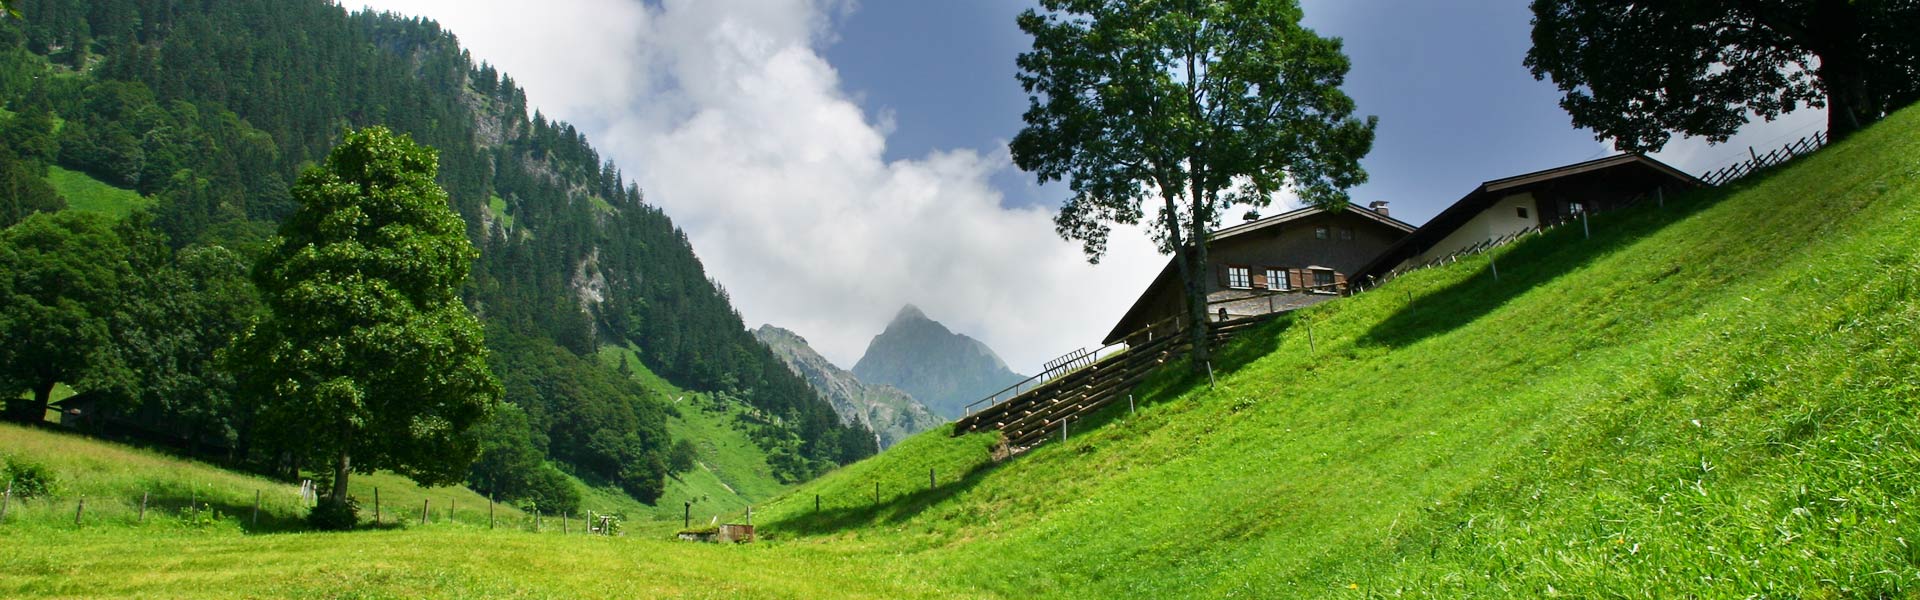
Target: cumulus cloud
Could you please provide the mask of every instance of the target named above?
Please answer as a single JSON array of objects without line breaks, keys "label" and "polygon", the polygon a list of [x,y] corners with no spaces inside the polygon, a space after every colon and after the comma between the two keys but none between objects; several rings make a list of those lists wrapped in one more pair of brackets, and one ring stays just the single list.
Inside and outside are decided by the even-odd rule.
[{"label": "cumulus cloud", "polygon": [[884,159],[891,117],[865,115],[819,50],[833,40],[832,17],[852,3],[827,0],[556,0],[533,6],[501,0],[362,0],[366,7],[434,18],[456,34],[478,59],[490,62],[516,78],[535,107],[581,128],[687,232],[710,274],[727,288],[748,324],[766,322],[796,330],[832,361],[850,367],[901,304],[915,303],[932,317],[993,346],[1019,371],[1101,338],[1164,262],[1139,230],[1117,231],[1108,255],[1097,268],[1053,232],[1049,209],[1007,208],[988,178],[1011,167],[1005,148],[940,150],[912,160]]}]

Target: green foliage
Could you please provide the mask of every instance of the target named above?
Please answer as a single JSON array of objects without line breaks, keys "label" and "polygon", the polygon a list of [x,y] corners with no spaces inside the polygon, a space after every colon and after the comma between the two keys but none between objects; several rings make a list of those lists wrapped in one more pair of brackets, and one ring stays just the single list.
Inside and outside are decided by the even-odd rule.
[{"label": "green foliage", "polygon": [[271,315],[245,332],[232,363],[260,402],[261,430],[282,449],[299,449],[310,466],[333,471],[335,499],[344,500],[349,470],[394,469],[426,485],[461,481],[478,449],[466,430],[484,419],[500,395],[500,385],[488,368],[481,327],[455,295],[477,253],[463,235],[464,225],[447,207],[445,192],[433,182],[435,160],[432,151],[377,126],[349,134],[324,164],[303,174],[293,193],[301,206],[281,227],[279,240],[256,265],[253,278]]},{"label": "green foliage", "polygon": [[507,401],[524,410],[529,433],[519,436],[533,439],[553,459],[571,466],[574,472],[591,483],[614,483],[634,498],[651,505],[660,496],[666,473],[668,438],[665,428],[666,408],[656,394],[587,359],[581,358],[545,340],[497,329],[488,336],[493,349],[493,367],[502,377]]},{"label": "green foliage", "polygon": [[[0,340],[0,397],[8,398],[8,415],[14,421],[34,423],[43,421],[49,394],[56,383],[89,384],[117,368],[110,347],[109,317],[125,291],[124,286],[131,275],[124,245],[107,217],[88,213],[63,212],[34,214],[11,228],[0,230]],[[13,397],[22,389],[32,391],[32,399],[23,400]]]},{"label": "green foliage", "polygon": [[697,448],[692,441],[684,438],[675,442],[669,456],[668,467],[670,472],[676,474],[686,473],[694,469],[697,458]]},{"label": "green foliage", "polygon": [[67,202],[44,178],[45,167],[37,162],[16,158],[9,153],[0,150],[0,228],[8,227],[33,214],[59,211],[67,208]]},{"label": "green foliage", "polygon": [[1920,99],[1920,40],[1911,33],[1920,26],[1920,10],[1909,1],[1860,2],[1765,0],[1742,2],[1682,1],[1647,3],[1618,0],[1534,0],[1533,43],[1525,62],[1537,79],[1552,78],[1564,95],[1561,105],[1572,115],[1574,126],[1593,129],[1598,140],[1613,139],[1617,148],[1628,151],[1657,151],[1676,133],[1724,142],[1755,116],[1768,120],[1804,106],[1826,107],[1830,133],[1838,138]]},{"label": "green foliage", "polygon": [[186,442],[191,454],[203,444],[232,449],[252,415],[237,398],[237,382],[218,357],[263,309],[248,275],[249,261],[238,253],[220,246],[193,246],[174,253],[148,224],[149,216],[138,212],[119,227],[127,241],[135,274],[127,283],[127,293],[116,308],[110,324],[114,339],[112,351],[127,373],[117,393],[122,401],[96,408],[99,413],[142,424],[149,430],[165,432]]},{"label": "green foliage", "polygon": [[544,460],[544,449],[536,446],[533,440],[540,439],[544,445],[545,433],[532,431],[524,412],[516,404],[508,403],[497,409],[490,421],[475,429],[479,438],[480,452],[468,475],[468,481],[475,490],[492,495],[498,500],[537,507],[542,511],[555,514],[570,513],[579,508],[580,494],[574,483]]},{"label": "green foliage", "polygon": [[59,491],[59,477],[51,467],[22,456],[0,456],[0,465],[5,466],[0,471],[0,479],[12,492],[13,497],[28,500],[54,495]]},{"label": "green foliage", "polygon": [[320,499],[312,508],[307,519],[307,524],[314,529],[325,531],[339,531],[350,530],[358,526],[358,505],[352,498],[339,500],[329,497]]}]

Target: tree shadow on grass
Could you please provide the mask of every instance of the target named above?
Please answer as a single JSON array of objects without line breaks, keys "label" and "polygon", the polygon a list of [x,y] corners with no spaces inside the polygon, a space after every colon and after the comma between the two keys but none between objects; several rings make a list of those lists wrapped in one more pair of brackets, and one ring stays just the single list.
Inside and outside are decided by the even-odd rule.
[{"label": "tree shadow on grass", "polygon": [[[902,523],[917,516],[933,506],[974,488],[988,475],[1003,463],[985,461],[975,465],[959,478],[930,487],[918,486],[914,491],[903,494],[899,492],[900,479],[891,478],[883,482],[878,503],[871,503],[872,496],[865,497],[870,504],[851,506],[831,506],[767,523],[766,527],[771,531],[784,535],[818,535],[838,532],[865,526]],[[835,502],[844,502],[845,498],[836,498]]]}]

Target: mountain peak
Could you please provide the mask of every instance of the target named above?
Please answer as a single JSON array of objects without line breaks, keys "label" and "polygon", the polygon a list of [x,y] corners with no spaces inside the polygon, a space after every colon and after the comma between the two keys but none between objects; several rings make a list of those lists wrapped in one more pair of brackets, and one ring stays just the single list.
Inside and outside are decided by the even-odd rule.
[{"label": "mountain peak", "polygon": [[852,371],[863,383],[891,385],[905,391],[942,417],[956,418],[963,414],[965,405],[1025,377],[1015,373],[984,343],[953,331],[926,316],[918,307],[908,304],[902,308],[882,333],[875,336]]},{"label": "mountain peak", "polygon": [[923,311],[913,304],[908,303],[901,308],[892,320],[893,324],[905,321],[931,321],[931,319],[925,315]]}]

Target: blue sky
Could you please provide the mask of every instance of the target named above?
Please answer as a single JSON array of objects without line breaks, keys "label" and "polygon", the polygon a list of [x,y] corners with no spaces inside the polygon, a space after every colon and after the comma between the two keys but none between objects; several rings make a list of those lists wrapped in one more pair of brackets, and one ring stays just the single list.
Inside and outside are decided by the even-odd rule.
[{"label": "blue sky", "polygon": [[[1355,202],[1390,201],[1396,215],[1418,225],[1481,182],[1603,156],[1610,152],[1587,132],[1574,129],[1558,105],[1559,93],[1550,82],[1535,81],[1521,62],[1530,45],[1530,13],[1524,1],[1307,0],[1305,24],[1324,35],[1343,38],[1353,66],[1346,89],[1364,113],[1382,117],[1374,150],[1364,162],[1372,181],[1352,191]],[[942,2],[868,1],[836,20],[838,38],[824,53],[867,112],[890,115],[895,127],[888,146],[889,158],[913,157],[937,148],[997,148],[1018,131],[1027,101],[1014,79],[1014,59],[1030,42],[1013,24],[1015,15],[1033,4],[1023,0],[975,0]],[[1030,176],[1010,169],[992,178],[1009,203],[1055,206],[1067,192],[1062,185],[1038,189]],[[1710,148],[1696,142],[1679,144],[1688,155],[1670,159],[1696,173],[1737,159],[1746,149],[1738,144]],[[1758,133],[1807,135],[1818,129],[1818,117],[1766,128]],[[1749,135],[1755,144],[1778,135]]]},{"label": "blue sky", "polygon": [[[1014,79],[1014,58],[1030,44],[1013,22],[1027,0],[564,0],[359,0],[357,5],[436,19],[479,59],[494,64],[526,88],[532,107],[577,126],[686,232],[711,277],[726,288],[749,327],[768,322],[798,332],[831,361],[850,367],[901,305],[911,303],[951,328],[983,340],[1022,373],[1103,337],[1165,261],[1139,229],[1119,229],[1100,265],[1090,265],[1076,244],[1058,239],[1050,221],[1066,187],[1040,187],[1010,164],[1004,143],[1018,132],[1026,100]],[[1307,25],[1344,40],[1354,65],[1347,88],[1363,113],[1381,117],[1377,143],[1365,162],[1373,181],[1353,191],[1356,201],[1389,200],[1396,215],[1417,225],[1483,181],[1603,156],[1605,149],[1587,133],[1571,129],[1550,84],[1534,81],[1520,64],[1529,42],[1525,1],[1306,0]],[[1662,158],[1693,173],[1720,166],[1745,152],[1743,139],[1723,148],[1678,142]],[[1824,120],[1815,112],[1744,135],[1763,148],[1811,132]]]}]

